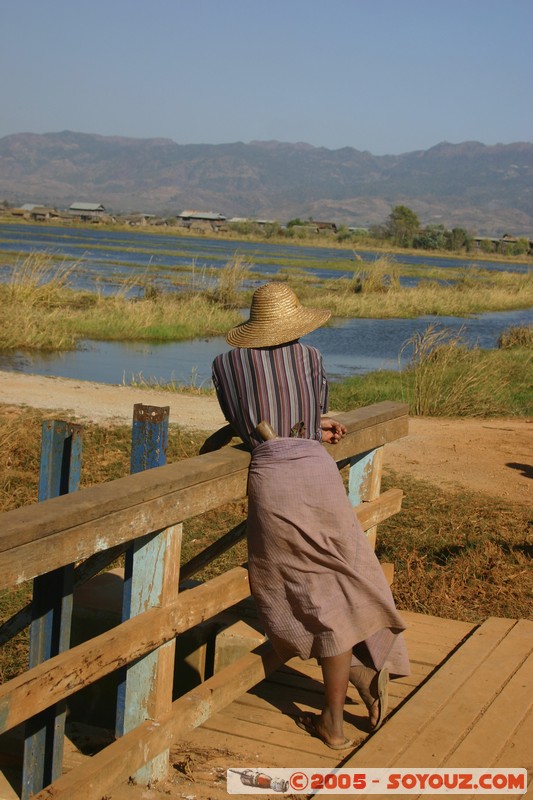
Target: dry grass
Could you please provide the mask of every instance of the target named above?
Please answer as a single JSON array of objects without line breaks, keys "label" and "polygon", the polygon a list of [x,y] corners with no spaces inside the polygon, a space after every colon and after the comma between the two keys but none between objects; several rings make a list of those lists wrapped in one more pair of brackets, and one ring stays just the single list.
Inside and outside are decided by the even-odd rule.
[{"label": "dry grass", "polygon": [[473,268],[466,271],[457,280],[446,283],[422,279],[413,287],[399,286],[398,269],[386,256],[375,262],[362,273],[355,273],[354,278],[332,279],[320,283],[312,276],[306,279],[300,276],[288,275],[287,279],[304,304],[315,305],[328,308],[334,316],[345,318],[414,318],[425,315],[468,317],[479,313],[530,308],[533,304],[533,273],[521,274],[501,272],[487,272]]},{"label": "dry grass", "polygon": [[363,271],[354,272],[354,276],[349,283],[349,290],[357,294],[380,294],[393,291],[399,291],[400,287],[400,278],[398,266],[394,260],[390,257],[385,255],[377,259]]},{"label": "dry grass", "polygon": [[408,399],[413,414],[425,416],[485,416],[487,409],[494,414],[505,413],[508,387],[504,376],[494,369],[492,359],[480,358],[478,348],[469,348],[462,338],[462,334],[430,325],[422,332],[416,332],[402,348],[402,354],[406,349],[412,353],[407,372]]},{"label": "dry grass", "polygon": [[[526,508],[472,493],[439,490],[434,485],[402,476],[385,478],[385,489],[390,484],[402,487],[406,493],[403,511],[379,527],[379,556],[395,564],[394,592],[400,608],[458,619],[479,621],[490,615],[523,616],[530,614],[533,573],[530,568],[531,540],[528,536],[529,513]],[[41,427],[45,415],[34,410],[0,406],[0,511],[36,502],[37,494]],[[129,470],[131,431],[129,427],[109,428],[86,424],[83,435],[82,487],[125,476]],[[246,517],[246,502],[237,502],[188,521],[185,525],[183,556],[185,562]],[[0,679],[4,681],[26,668],[28,640],[26,631],[2,648],[0,655]],[[168,462],[195,456],[203,437],[199,434],[190,434],[172,425],[169,435]],[[32,586],[28,584],[0,594],[0,621],[7,619],[29,600]],[[197,577],[206,579],[246,560],[246,545],[241,543],[211,564]]]},{"label": "dry grass", "polygon": [[413,415],[458,417],[529,416],[533,413],[533,386],[531,381],[533,354],[527,347],[516,346],[511,348],[485,350],[465,345],[460,333],[433,325],[411,337],[403,346],[403,352],[413,359],[401,370],[386,370],[370,372],[362,376],[353,376],[330,385],[330,405],[341,412],[383,400],[402,400],[409,403],[409,413]]},{"label": "dry grass", "polygon": [[241,291],[243,282],[253,268],[253,264],[250,260],[239,254],[235,254],[235,256],[229,261],[221,269],[217,271],[218,287],[214,295],[216,301],[226,308],[234,309],[240,307],[242,302]]},{"label": "dry grass", "polygon": [[159,379],[153,377],[145,378],[142,372],[132,374],[130,379],[127,383],[124,376],[123,384],[142,389],[155,389],[161,391],[197,396],[215,396],[215,391],[210,379],[199,382],[197,370],[192,369],[190,378],[188,382],[178,381],[174,378],[164,382]]},{"label": "dry grass", "polygon": [[[143,277],[127,280],[113,296],[107,297],[97,293],[74,291],[67,285],[78,265],[58,266],[50,256],[39,254],[30,256],[14,265],[10,282],[0,285],[0,313],[3,323],[0,332],[0,350],[9,351],[20,349],[63,350],[74,348],[79,339],[139,341],[180,341],[200,336],[219,335],[241,320],[240,314],[225,301],[219,301],[208,294],[195,291],[183,292],[145,292],[145,297],[131,297],[131,290],[143,284]],[[242,265],[238,265],[227,272],[233,281]],[[227,278],[226,295],[230,293],[230,278]]]},{"label": "dry grass", "polygon": [[[177,292],[159,291],[150,276],[136,276],[125,282],[114,296],[106,297],[97,293],[69,289],[69,280],[79,265],[59,261],[50,255],[36,254],[16,263],[9,283],[0,285],[0,313],[3,323],[0,330],[0,350],[11,351],[19,349],[60,350],[73,349],[80,339],[119,341],[183,341],[199,337],[220,335],[242,320],[237,308],[249,305],[251,291],[242,291],[243,282],[254,265],[237,255],[220,270],[204,271],[198,276],[194,268],[189,288]],[[278,273],[277,279],[288,281],[305,304],[328,308],[336,317],[415,318],[425,314],[463,316],[489,311],[518,309],[533,306],[533,274],[491,273],[470,269],[457,280],[444,285],[428,280],[409,288],[400,286],[397,267],[390,258],[384,256],[351,278],[320,280],[313,275],[292,269]]]},{"label": "dry grass", "polygon": [[380,526],[378,554],[381,560],[393,562],[395,566],[394,593],[399,607],[412,611],[468,621],[479,621],[489,616],[530,618],[533,586],[531,523],[531,509],[476,493],[444,491],[429,483],[391,473],[384,482],[385,489],[390,484],[403,487],[405,495],[402,512]]},{"label": "dry grass", "polygon": [[498,339],[498,347],[502,349],[507,349],[520,347],[533,349],[533,324],[526,326],[513,326],[501,333]]},{"label": "dry grass", "polygon": [[66,261],[57,263],[57,259],[46,253],[33,253],[21,261],[16,261],[6,286],[8,303],[22,303],[27,307],[57,307],[61,302],[62,292],[68,285],[70,278],[77,268],[77,264],[70,264]]}]

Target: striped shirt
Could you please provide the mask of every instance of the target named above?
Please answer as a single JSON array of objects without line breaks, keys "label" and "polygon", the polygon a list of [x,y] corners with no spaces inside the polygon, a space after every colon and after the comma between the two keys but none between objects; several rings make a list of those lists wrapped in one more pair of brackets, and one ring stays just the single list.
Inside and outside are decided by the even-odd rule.
[{"label": "striped shirt", "polygon": [[238,435],[252,448],[262,441],[253,432],[256,425],[263,420],[270,424],[279,437],[297,436],[304,438],[321,440],[320,415],[328,411],[328,386],[321,355],[318,349],[298,342],[265,348],[237,348],[216,357],[212,369],[213,381],[222,411]]}]

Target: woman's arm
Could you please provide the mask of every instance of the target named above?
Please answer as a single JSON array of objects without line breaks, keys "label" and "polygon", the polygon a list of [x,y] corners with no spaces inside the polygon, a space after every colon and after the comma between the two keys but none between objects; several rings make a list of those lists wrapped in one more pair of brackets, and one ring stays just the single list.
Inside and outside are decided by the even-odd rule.
[{"label": "woman's arm", "polygon": [[227,445],[236,434],[231,424],[227,424],[215,432],[205,440],[198,453],[202,454],[215,451]]}]

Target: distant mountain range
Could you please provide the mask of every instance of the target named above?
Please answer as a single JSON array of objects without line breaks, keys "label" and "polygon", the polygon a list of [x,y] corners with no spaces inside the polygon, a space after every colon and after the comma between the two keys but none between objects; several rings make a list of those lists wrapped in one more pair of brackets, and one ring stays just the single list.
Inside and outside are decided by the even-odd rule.
[{"label": "distant mountain range", "polygon": [[66,131],[39,135],[24,132],[0,138],[0,199],[15,204],[34,202],[64,208],[76,201],[101,202],[110,212],[139,212],[175,215],[186,209],[217,211],[225,215],[284,221],[298,217],[363,227],[384,222],[395,205],[404,204],[415,210],[423,224],[442,223],[447,227],[462,226],[479,235],[533,235],[533,142],[490,146],[474,141],[457,144],[441,143],[429,149],[397,155],[377,156],[348,147],[334,150],[309,145],[266,141],[212,145],[180,145],[168,139],[141,139],[103,136]]}]

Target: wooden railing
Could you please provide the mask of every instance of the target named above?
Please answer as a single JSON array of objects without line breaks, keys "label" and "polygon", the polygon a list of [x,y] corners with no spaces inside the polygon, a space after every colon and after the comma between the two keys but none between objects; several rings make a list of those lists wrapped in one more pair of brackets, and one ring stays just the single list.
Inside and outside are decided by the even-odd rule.
[{"label": "wooden railing", "polygon": [[[173,699],[174,645],[178,636],[250,596],[246,566],[236,567],[204,583],[178,593],[178,584],[244,536],[245,524],[238,526],[180,569],[181,522],[246,496],[249,455],[242,447],[229,448],[143,472],[2,514],[0,518],[0,589],[7,589],[73,563],[76,582],[85,581],[130,546],[156,538],[161,544],[157,568],[161,587],[153,607],[138,608],[135,617],[34,667],[0,687],[0,734],[12,729],[106,675],[133,663],[142,668],[136,679],[148,681],[141,665],[151,658],[150,686],[146,687],[147,702],[142,705],[140,719],[118,739],[78,767],[66,772],[32,797],[39,798],[100,798],[114,785],[142,769],[146,781],[158,779],[168,767],[167,751],[171,744],[262,680],[280,662],[267,642],[185,694]],[[336,446],[324,445],[340,466],[349,466],[348,495],[363,528],[374,539],[377,524],[401,509],[402,492],[395,488],[380,494],[383,449],[385,444],[408,434],[407,405],[385,401],[338,416],[349,432]]]}]

